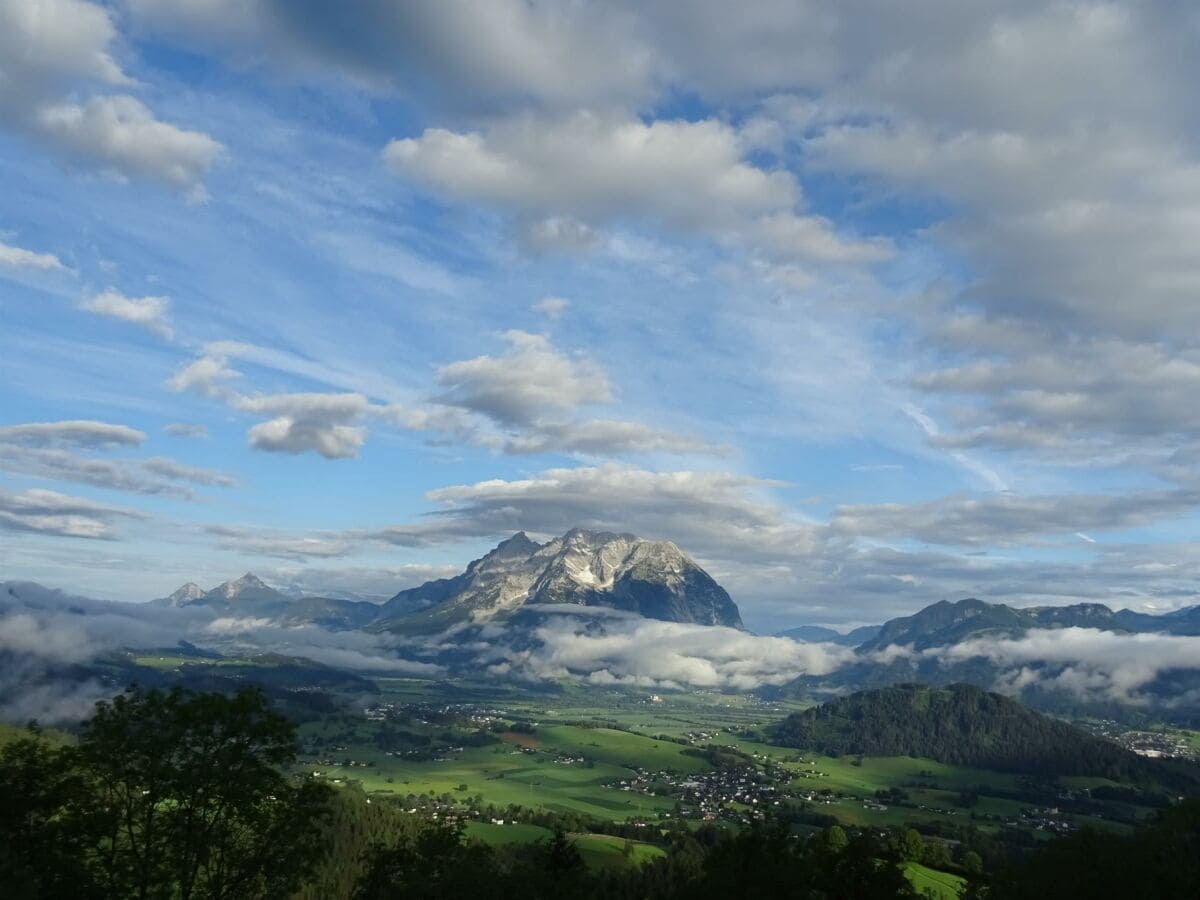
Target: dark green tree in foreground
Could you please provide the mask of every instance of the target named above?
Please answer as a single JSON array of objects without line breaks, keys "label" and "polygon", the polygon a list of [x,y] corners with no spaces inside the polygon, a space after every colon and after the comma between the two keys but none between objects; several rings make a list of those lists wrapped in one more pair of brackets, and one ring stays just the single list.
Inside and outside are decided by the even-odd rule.
[{"label": "dark green tree in foreground", "polygon": [[1129,834],[1095,831],[1086,829],[1048,843],[1044,848],[995,874],[991,879],[974,878],[966,896],[972,900],[1042,900],[1053,897],[1068,897],[1080,900],[1107,900],[1111,898],[1154,898],[1158,900],[1194,900],[1200,896],[1200,801],[1190,799],[1163,811],[1149,824]]},{"label": "dark green tree in foreground", "polygon": [[21,886],[16,896],[193,900],[282,897],[295,890],[322,858],[321,828],[327,809],[329,788],[310,782],[294,783],[280,770],[296,759],[294,725],[270,709],[262,693],[247,689],[233,696],[134,690],[99,705],[76,747],[52,748],[36,737],[12,743],[0,752],[0,844],[0,884]]},{"label": "dark green tree in foreground", "polygon": [[81,812],[89,807],[88,784],[74,764],[71,748],[54,747],[35,731],[33,737],[18,740],[0,749],[0,885],[8,897],[47,897],[87,896],[88,873],[82,864],[88,837]]}]

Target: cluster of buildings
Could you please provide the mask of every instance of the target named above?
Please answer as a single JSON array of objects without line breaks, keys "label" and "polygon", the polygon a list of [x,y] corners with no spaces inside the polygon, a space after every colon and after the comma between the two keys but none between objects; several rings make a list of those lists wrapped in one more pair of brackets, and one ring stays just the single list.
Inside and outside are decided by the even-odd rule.
[{"label": "cluster of buildings", "polygon": [[1075,722],[1075,724],[1091,733],[1110,739],[1136,754],[1150,758],[1170,758],[1193,759],[1200,757],[1200,753],[1184,735],[1176,732],[1131,730],[1113,720]]},{"label": "cluster of buildings", "polygon": [[745,822],[764,818],[768,807],[779,805],[782,794],[772,779],[752,768],[724,768],[701,774],[684,775],[663,771],[654,772],[638,769],[634,778],[620,781],[612,786],[624,791],[630,791],[649,796],[665,796],[676,800],[678,817],[711,821],[725,819]]}]

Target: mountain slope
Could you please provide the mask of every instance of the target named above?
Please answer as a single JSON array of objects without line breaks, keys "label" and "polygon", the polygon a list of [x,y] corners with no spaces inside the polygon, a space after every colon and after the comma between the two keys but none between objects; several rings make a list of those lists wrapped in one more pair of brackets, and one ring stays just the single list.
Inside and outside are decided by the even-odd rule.
[{"label": "mountain slope", "polygon": [[633,535],[575,529],[560,537],[541,545],[520,531],[481,558],[472,562],[462,574],[398,593],[383,606],[378,626],[399,629],[441,627],[460,621],[483,621],[534,604],[568,604],[621,609],[654,619],[742,628],[741,616],[735,604],[721,586],[671,542],[642,540]]},{"label": "mountain slope", "polygon": [[1114,744],[1086,733],[1062,721],[1035,713],[1009,698],[963,683],[941,688],[905,684],[877,690],[859,692],[792,715],[777,726],[772,737],[777,744],[815,751],[827,755],[910,756],[930,758],[945,763],[1032,774],[1101,776],[1121,779],[1141,777],[1161,769]]},{"label": "mountain slope", "polygon": [[855,647],[874,639],[879,633],[881,626],[862,626],[854,629],[847,633],[842,633],[828,627],[820,626],[804,625],[777,632],[776,636],[789,638],[803,643],[818,643],[823,642]]},{"label": "mountain slope", "polygon": [[858,649],[864,652],[879,650],[893,644],[910,645],[919,650],[934,646],[956,643],[971,637],[994,636],[1006,637],[1019,635],[1034,625],[1034,620],[1020,611],[1001,604],[991,604],[971,598],[955,602],[941,601],[923,609],[911,616],[892,619],[883,625],[876,636],[860,645]]},{"label": "mountain slope", "polygon": [[885,623],[874,637],[861,643],[858,648],[862,653],[881,650],[891,645],[911,646],[918,650],[958,643],[968,639],[986,637],[1018,637],[1030,629],[1080,627],[1119,632],[1160,632],[1179,635],[1200,635],[1200,605],[1165,614],[1152,615],[1125,610],[1115,612],[1105,605],[1096,603],[1081,603],[1058,607],[1049,606],[1018,608],[968,598],[957,602],[941,601],[924,608],[911,616],[896,618]]}]

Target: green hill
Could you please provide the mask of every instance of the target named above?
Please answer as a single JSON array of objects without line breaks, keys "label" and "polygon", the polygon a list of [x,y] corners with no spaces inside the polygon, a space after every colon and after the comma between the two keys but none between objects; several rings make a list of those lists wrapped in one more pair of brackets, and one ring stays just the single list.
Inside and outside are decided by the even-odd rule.
[{"label": "green hill", "polygon": [[1108,741],[1086,733],[1062,721],[1035,713],[1009,698],[961,683],[942,688],[904,684],[888,688],[859,692],[789,716],[774,729],[773,739],[777,744],[811,750],[826,755],[902,756],[927,757],[945,763],[1027,774],[1103,776],[1116,779],[1195,780],[1196,774],[1153,764]]}]

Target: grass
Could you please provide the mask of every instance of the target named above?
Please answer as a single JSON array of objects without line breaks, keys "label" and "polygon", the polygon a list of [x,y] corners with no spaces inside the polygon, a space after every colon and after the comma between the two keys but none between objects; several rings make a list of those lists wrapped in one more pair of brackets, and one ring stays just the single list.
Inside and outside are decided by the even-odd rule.
[{"label": "grass", "polygon": [[[584,861],[591,868],[622,868],[632,865],[641,865],[651,860],[665,855],[665,850],[655,845],[609,835],[573,832],[570,836]],[[549,839],[553,834],[550,830],[539,826],[524,824],[495,825],[490,823],[470,822],[464,827],[467,836],[498,848],[507,847]]]},{"label": "grass", "polygon": [[927,867],[915,862],[905,863],[905,874],[918,893],[931,896],[936,900],[957,900],[960,889],[966,880],[960,876]]},{"label": "grass", "polygon": [[[468,703],[537,725],[533,733],[501,732],[495,745],[465,749],[440,762],[385,755],[374,743],[377,725],[360,719],[331,719],[304,726],[304,732],[347,747],[324,755],[340,763],[346,756],[367,766],[315,766],[332,778],[360,781],[364,790],[461,798],[481,796],[486,803],[580,813],[607,821],[625,821],[631,817],[655,817],[674,808],[674,799],[618,790],[613,783],[630,778],[633,768],[693,775],[711,769],[705,759],[683,753],[688,747],[655,736],[705,732],[702,742],[730,746],[792,772],[791,789],[842,795],[832,803],[816,803],[813,811],[832,815],[844,824],[871,827],[907,826],[924,822],[999,830],[1002,820],[1016,818],[1029,804],[994,794],[1017,790],[1018,776],[909,757],[864,758],[858,766],[852,758],[832,758],[763,743],[757,738],[764,726],[803,705],[699,691],[662,694],[657,702],[646,692],[555,683],[538,692],[511,686],[381,677],[382,697],[390,702],[431,704]],[[863,808],[877,791],[897,787],[908,793],[908,803],[880,809]],[[1107,779],[1060,779],[1065,786],[1077,788],[1111,784]],[[963,790],[979,794],[974,809],[961,809],[956,804]],[[1069,818],[1081,823],[1112,827],[1111,820]],[[431,725],[423,731],[435,736],[446,729]],[[421,732],[423,727],[409,722],[404,728]],[[559,761],[583,757],[587,763]]]},{"label": "grass", "polygon": [[465,827],[466,837],[497,847],[501,847],[534,842],[550,838],[553,834],[549,829],[529,824],[518,824],[495,825],[491,823],[468,822]]},{"label": "grass", "polygon": [[[665,856],[665,851],[657,846],[609,835],[591,834],[571,834],[576,846],[587,865],[592,868],[622,868],[632,865],[641,865],[653,859]],[[626,845],[629,849],[627,856]]]},{"label": "grass", "polygon": [[575,750],[579,744],[590,744],[588,729],[577,729],[580,735],[567,727],[554,730],[554,745],[544,740],[539,750],[529,754],[503,743],[477,748],[468,748],[446,761],[420,761],[391,757],[375,749],[353,747],[335,756],[349,756],[357,762],[368,762],[368,766],[315,766],[326,778],[359,781],[365,791],[401,794],[447,794],[458,797],[481,795],[485,802],[500,806],[513,805],[564,812],[571,811],[610,821],[624,821],[632,816],[655,815],[674,806],[672,800],[616,790],[607,784],[631,777],[631,769],[609,763],[598,762],[592,767],[554,762],[558,753]]},{"label": "grass", "polygon": [[711,766],[702,759],[684,754],[685,746],[667,741],[659,741],[640,735],[608,728],[583,728],[575,726],[552,726],[539,729],[537,735],[542,749],[552,748],[568,754],[576,755],[628,769],[641,768],[653,771],[668,771],[686,774],[692,774],[711,770]]}]

